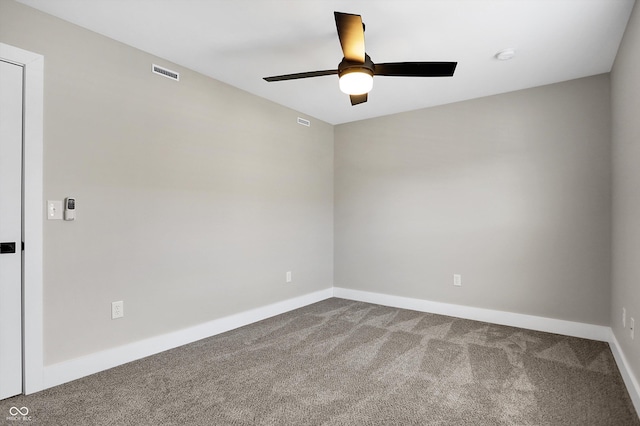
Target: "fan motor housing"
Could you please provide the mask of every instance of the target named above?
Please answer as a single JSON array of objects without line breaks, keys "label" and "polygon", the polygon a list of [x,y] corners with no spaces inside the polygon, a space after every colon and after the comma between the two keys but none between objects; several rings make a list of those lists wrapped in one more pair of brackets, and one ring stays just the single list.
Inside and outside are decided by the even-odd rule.
[{"label": "fan motor housing", "polygon": [[338,66],[338,73],[339,77],[352,72],[364,72],[369,74],[373,77],[375,66],[368,54],[365,54],[365,59],[364,63],[349,61],[344,58],[343,59]]}]

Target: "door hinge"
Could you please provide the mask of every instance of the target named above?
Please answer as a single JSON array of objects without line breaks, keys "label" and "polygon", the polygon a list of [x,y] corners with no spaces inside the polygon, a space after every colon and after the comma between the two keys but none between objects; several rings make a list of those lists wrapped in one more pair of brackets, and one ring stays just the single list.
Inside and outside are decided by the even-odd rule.
[{"label": "door hinge", "polygon": [[23,240],[21,246],[22,251],[26,250],[25,249],[25,245]]}]

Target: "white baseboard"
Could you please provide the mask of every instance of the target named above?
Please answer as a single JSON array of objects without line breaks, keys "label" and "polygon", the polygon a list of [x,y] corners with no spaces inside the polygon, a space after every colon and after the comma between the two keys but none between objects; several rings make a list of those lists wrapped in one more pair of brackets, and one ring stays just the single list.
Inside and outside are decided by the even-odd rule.
[{"label": "white baseboard", "polygon": [[139,359],[225,332],[277,315],[315,303],[333,297],[333,288],[323,290],[225,317],[185,329],[106,350],[44,367],[44,389],[55,386]]},{"label": "white baseboard", "polygon": [[333,291],[334,297],[342,298],[400,308],[432,313],[485,322],[547,332],[607,342],[610,340],[611,331],[610,327],[528,315],[445,303],[363,291],[334,287]]},{"label": "white baseboard", "polygon": [[629,368],[627,359],[626,359],[612,330],[610,334],[609,344],[624,382],[634,406],[637,414],[640,416],[640,384],[633,374],[631,373],[631,369]]}]

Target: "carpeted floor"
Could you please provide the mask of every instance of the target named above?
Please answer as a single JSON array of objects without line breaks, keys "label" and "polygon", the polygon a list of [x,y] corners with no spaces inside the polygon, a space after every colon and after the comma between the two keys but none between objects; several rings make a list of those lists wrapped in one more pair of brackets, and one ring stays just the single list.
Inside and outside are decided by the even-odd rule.
[{"label": "carpeted floor", "polygon": [[0,424],[26,424],[24,420],[11,420],[10,407],[28,407],[31,424],[58,425],[538,425],[640,425],[608,345],[605,343],[333,298],[254,324],[28,396],[20,396],[0,402]]}]

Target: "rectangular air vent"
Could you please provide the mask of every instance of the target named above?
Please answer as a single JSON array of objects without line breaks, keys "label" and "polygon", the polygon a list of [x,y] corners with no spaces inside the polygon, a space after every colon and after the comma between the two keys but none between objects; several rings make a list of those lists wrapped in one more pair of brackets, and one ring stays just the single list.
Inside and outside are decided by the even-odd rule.
[{"label": "rectangular air vent", "polygon": [[310,127],[310,121],[299,117],[297,119],[297,123],[305,126]]},{"label": "rectangular air vent", "polygon": [[158,74],[176,81],[179,81],[179,73],[159,66],[154,64],[152,66],[152,72],[156,74]]}]

